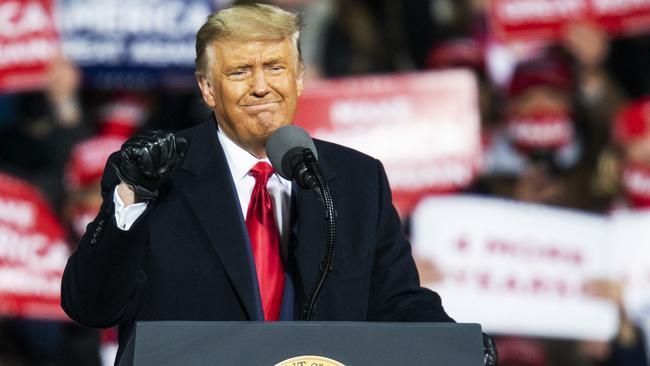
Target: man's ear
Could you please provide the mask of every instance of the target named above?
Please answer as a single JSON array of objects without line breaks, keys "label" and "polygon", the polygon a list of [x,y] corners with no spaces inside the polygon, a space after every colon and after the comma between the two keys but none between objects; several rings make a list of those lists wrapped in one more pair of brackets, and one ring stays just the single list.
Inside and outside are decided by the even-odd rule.
[{"label": "man's ear", "polygon": [[212,109],[215,107],[215,100],[211,85],[207,77],[203,76],[197,76],[197,81],[199,88],[201,91],[202,97],[205,103]]}]

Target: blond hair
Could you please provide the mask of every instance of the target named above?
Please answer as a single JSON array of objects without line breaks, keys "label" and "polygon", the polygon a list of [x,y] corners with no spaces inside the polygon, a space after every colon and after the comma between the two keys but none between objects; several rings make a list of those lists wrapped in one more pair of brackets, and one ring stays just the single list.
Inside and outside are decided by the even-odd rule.
[{"label": "blond hair", "polygon": [[242,4],[229,7],[209,16],[207,20],[198,31],[196,37],[196,67],[195,74],[198,78],[207,76],[209,65],[211,61],[208,49],[215,42],[222,39],[247,41],[260,40],[282,40],[287,38],[291,40],[297,54],[298,62],[302,63],[299,40],[302,21],[299,15],[272,5],[260,4]]}]

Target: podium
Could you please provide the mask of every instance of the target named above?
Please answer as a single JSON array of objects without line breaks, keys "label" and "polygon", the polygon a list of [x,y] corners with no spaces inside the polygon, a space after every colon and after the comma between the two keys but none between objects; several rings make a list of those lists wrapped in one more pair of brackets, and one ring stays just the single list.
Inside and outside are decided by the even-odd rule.
[{"label": "podium", "polygon": [[269,366],[393,366],[397,365],[422,366],[440,365],[449,366],[483,366],[483,358],[481,329],[479,324],[436,323],[385,323],[351,322],[216,322],[159,321],[155,322],[137,322],[118,366],[191,366],[214,365]]}]

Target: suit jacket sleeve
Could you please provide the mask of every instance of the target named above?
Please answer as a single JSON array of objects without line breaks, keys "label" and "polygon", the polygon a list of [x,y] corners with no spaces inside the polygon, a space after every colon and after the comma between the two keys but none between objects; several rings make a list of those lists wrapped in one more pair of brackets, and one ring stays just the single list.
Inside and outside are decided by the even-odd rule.
[{"label": "suit jacket sleeve", "polygon": [[393,205],[389,184],[382,164],[378,162],[379,197],[380,207],[377,227],[379,232],[377,245],[375,251],[370,291],[369,312],[369,320],[376,321],[413,321],[454,322],[443,309],[439,295],[432,291],[421,287],[416,267],[411,252],[411,246],[404,236],[399,217]]},{"label": "suit jacket sleeve", "polygon": [[112,197],[115,186],[120,182],[111,164],[119,164],[119,152],[111,155],[105,168],[101,183],[103,203],[97,217],[88,226],[75,251],[68,260],[63,277],[61,291],[61,305],[65,312],[73,319],[84,325],[94,327],[110,327],[133,315],[137,307],[139,297],[146,281],[143,262],[147,248],[147,232],[145,223],[149,209],[139,217],[129,231],[123,231],[117,227],[114,216],[114,206]]}]

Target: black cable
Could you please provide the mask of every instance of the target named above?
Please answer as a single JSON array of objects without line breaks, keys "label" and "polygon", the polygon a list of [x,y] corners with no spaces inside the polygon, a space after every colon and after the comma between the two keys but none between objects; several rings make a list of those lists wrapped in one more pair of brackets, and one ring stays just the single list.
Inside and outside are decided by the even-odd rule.
[{"label": "black cable", "polygon": [[318,298],[327,277],[332,268],[334,253],[334,247],[336,235],[336,213],[329,185],[323,178],[318,167],[316,159],[312,156],[307,161],[308,167],[314,174],[316,178],[317,188],[315,190],[319,195],[323,204],[325,212],[325,218],[327,221],[328,230],[325,255],[321,264],[321,271],[320,276],[313,289],[311,295],[306,303],[302,319],[308,322],[312,318]]}]

